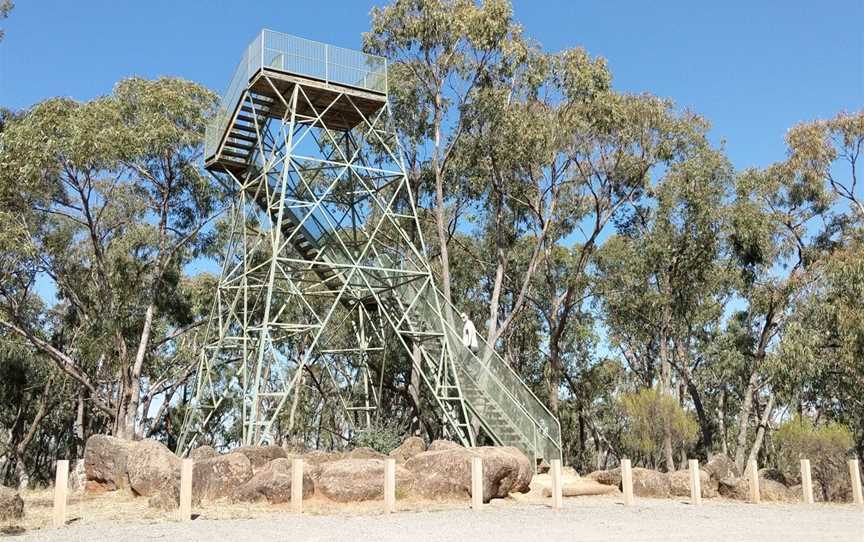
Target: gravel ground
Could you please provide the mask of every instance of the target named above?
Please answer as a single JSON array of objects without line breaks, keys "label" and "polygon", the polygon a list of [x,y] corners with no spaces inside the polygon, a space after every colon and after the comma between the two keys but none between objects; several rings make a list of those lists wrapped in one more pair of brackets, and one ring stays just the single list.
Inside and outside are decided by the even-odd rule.
[{"label": "gravel ground", "polygon": [[615,497],[566,498],[564,510],[554,511],[545,506],[520,503],[496,503],[477,513],[465,509],[430,512],[402,512],[392,515],[307,515],[297,517],[285,512],[252,519],[230,520],[197,519],[191,522],[135,523],[95,522],[69,525],[62,529],[45,529],[11,537],[6,540],[74,541],[109,541],[123,542],[136,540],[207,541],[229,540],[235,542],[265,540],[330,541],[458,541],[533,542],[567,540],[590,541],[775,541],[827,541],[864,542],[864,510],[848,505],[763,504],[758,506],[728,501],[709,500],[697,509],[684,501],[640,499],[633,508],[624,508]]}]

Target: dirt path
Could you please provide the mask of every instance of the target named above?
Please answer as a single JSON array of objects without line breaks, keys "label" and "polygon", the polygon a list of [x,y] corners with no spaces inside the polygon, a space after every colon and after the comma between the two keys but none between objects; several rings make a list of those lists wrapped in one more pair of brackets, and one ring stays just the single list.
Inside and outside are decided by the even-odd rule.
[{"label": "dirt path", "polygon": [[406,511],[388,516],[370,514],[350,515],[307,515],[296,517],[285,511],[248,519],[209,519],[203,517],[187,523],[167,522],[112,522],[103,520],[69,525],[62,529],[44,529],[13,537],[6,540],[75,541],[111,541],[122,542],[135,540],[208,541],[228,540],[232,542],[286,540],[331,542],[400,541],[404,540],[453,542],[458,540],[507,542],[586,541],[689,541],[711,542],[752,540],[762,542],[831,541],[864,542],[864,510],[848,505],[763,504],[759,506],[711,499],[697,509],[684,501],[640,499],[634,508],[624,508],[617,497],[591,497],[565,500],[565,508],[557,513],[546,506],[515,502],[495,503],[479,513],[461,509],[428,512]]}]

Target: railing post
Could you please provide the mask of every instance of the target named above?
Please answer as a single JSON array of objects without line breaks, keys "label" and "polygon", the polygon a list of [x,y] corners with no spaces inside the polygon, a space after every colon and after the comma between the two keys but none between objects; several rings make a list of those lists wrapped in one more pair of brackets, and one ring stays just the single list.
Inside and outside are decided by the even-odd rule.
[{"label": "railing post", "polygon": [[291,507],[294,512],[298,514],[302,513],[303,485],[303,459],[297,458],[292,459],[292,475],[291,498]]},{"label": "railing post", "polygon": [[325,70],[325,82],[329,84],[329,45],[324,43]]},{"label": "railing post", "polygon": [[750,497],[751,502],[755,504],[760,504],[761,498],[759,484],[758,466],[756,460],[751,460],[748,464],[749,475]]},{"label": "railing post", "polygon": [[693,460],[689,460],[688,465],[690,479],[691,499],[691,503],[695,505],[701,505],[701,483],[699,465],[699,461],[695,459]]},{"label": "railing post", "polygon": [[859,460],[855,459],[848,460],[848,465],[852,488],[853,498],[853,502],[858,505],[864,507],[864,494],[862,494],[862,483],[859,465]]},{"label": "railing post", "polygon": [[621,464],[622,487],[625,506],[632,506],[634,503],[633,486],[631,460],[629,459],[622,459]]},{"label": "railing post", "polygon": [[800,462],[802,486],[802,499],[805,504],[813,504],[814,502],[812,482],[811,468],[809,459],[801,459]]},{"label": "railing post", "polygon": [[395,504],[396,500],[395,493],[395,472],[396,464],[394,458],[387,458],[385,461],[384,469],[385,477],[384,497],[385,505],[385,513],[389,514],[395,512]]},{"label": "railing post", "polygon": [[67,493],[68,488],[69,460],[57,460],[56,465],[53,512],[53,526],[56,528],[64,526],[66,519]]},{"label": "railing post", "polygon": [[187,458],[182,460],[181,467],[180,494],[180,499],[178,517],[179,521],[188,521],[191,519],[192,499],[193,458]]},{"label": "railing post", "polygon": [[562,473],[561,459],[552,459],[550,462],[552,488],[552,508],[556,510],[562,508],[563,502]]},{"label": "railing post", "polygon": [[476,457],[472,457],[471,470],[471,485],[472,509],[478,511],[482,508],[483,500],[483,473],[482,458],[474,456]]}]

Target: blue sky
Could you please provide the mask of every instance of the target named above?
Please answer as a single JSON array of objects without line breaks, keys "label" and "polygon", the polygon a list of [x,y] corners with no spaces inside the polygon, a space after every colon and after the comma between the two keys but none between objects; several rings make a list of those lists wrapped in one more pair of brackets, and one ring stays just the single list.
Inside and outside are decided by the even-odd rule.
[{"label": "blue sky", "polygon": [[[723,143],[736,168],[765,165],[784,157],[784,132],[795,123],[864,107],[864,0],[838,0],[829,4],[806,1],[647,2],[552,0],[514,0],[515,15],[530,36],[551,52],[579,45],[608,60],[618,90],[655,93],[707,117],[713,123],[712,138]],[[325,1],[176,1],[88,0],[77,2],[50,0],[21,0],[1,26],[7,34],[0,46],[0,106],[19,110],[51,96],[68,96],[82,100],[109,93],[115,82],[127,76],[181,76],[223,92],[244,47],[263,26],[344,47],[360,48],[361,33],[368,29],[370,7],[383,2],[359,0]],[[195,262],[195,270],[217,270],[214,262]],[[40,289],[47,298],[53,297],[53,286],[43,283]]]},{"label": "blue sky", "polygon": [[[707,117],[713,124],[712,137],[723,142],[736,168],[766,164],[783,157],[783,133],[795,123],[864,107],[864,0],[808,1],[643,2],[639,1],[514,0],[514,13],[529,34],[551,52],[578,45],[608,60],[617,89],[662,95]],[[197,81],[222,92],[244,46],[262,26],[338,45],[360,48],[360,34],[368,28],[370,7],[383,2],[356,0],[326,1],[215,1],[21,0],[5,22],[6,38],[0,45],[0,105],[18,110],[47,97],[61,95],[83,100],[109,92],[116,81],[127,76],[175,75]]]}]

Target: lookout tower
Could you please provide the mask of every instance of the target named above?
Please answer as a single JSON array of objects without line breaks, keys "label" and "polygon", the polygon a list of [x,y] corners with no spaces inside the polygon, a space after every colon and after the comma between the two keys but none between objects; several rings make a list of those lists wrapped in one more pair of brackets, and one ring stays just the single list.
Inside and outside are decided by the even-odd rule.
[{"label": "lookout tower", "polygon": [[217,181],[236,194],[227,231],[227,247],[199,361],[195,398],[187,413],[179,446],[188,450],[215,423],[240,425],[244,444],[272,442],[295,431],[303,390],[314,386],[324,402],[340,404],[341,423],[357,429],[381,416],[382,395],[399,384],[387,362],[397,356],[410,360],[416,408],[434,416],[441,434],[469,447],[485,441],[519,447],[535,460],[561,456],[560,427],[555,418],[494,350],[481,342],[478,353],[463,347],[451,308],[437,289],[388,105],[388,76],[386,59],[264,29],[247,47],[205,135],[205,166]]}]

